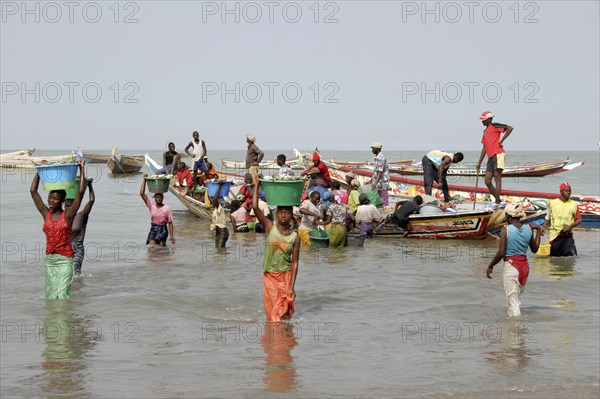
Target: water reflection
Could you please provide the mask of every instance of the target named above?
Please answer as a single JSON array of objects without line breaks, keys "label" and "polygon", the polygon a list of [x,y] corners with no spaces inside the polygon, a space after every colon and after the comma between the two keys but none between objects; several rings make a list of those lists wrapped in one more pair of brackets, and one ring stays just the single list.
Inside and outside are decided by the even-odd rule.
[{"label": "water reflection", "polygon": [[564,278],[573,277],[575,274],[576,257],[534,257],[531,264],[533,273],[534,272],[539,275],[553,279],[560,280]]},{"label": "water reflection", "polygon": [[160,264],[165,264],[170,261],[171,261],[173,253],[175,252],[175,248],[170,246],[147,246],[147,259],[149,263]]},{"label": "water reflection", "polygon": [[272,392],[288,392],[294,389],[296,384],[296,372],[293,365],[293,360],[290,351],[298,344],[293,329],[293,325],[285,322],[266,322],[264,328],[261,343],[266,355],[265,360],[266,366],[264,380],[266,386],[265,390]]},{"label": "water reflection", "polygon": [[73,314],[73,300],[46,300],[45,308],[48,314],[43,321],[42,333],[46,346],[42,354],[44,360],[42,366],[44,373],[42,390],[50,396],[75,394],[80,397],[90,396],[85,390],[85,371],[87,364],[83,359],[86,352],[93,348],[101,337],[101,333],[83,319]]},{"label": "water reflection", "polygon": [[535,323],[525,323],[507,324],[497,339],[490,339],[490,346],[494,346],[494,350],[483,352],[485,362],[492,364],[498,367],[500,373],[505,374],[513,374],[520,373],[526,370],[530,363],[533,353],[527,347],[527,343],[536,342],[537,326]]}]

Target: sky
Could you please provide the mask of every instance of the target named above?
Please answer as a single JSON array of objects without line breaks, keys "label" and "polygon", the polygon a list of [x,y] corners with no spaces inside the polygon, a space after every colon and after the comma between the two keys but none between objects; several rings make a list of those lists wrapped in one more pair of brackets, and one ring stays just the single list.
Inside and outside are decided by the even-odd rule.
[{"label": "sky", "polygon": [[108,149],[117,144],[120,149],[162,150],[168,139],[183,149],[196,129],[211,149],[244,150],[246,133],[256,135],[258,146],[266,150],[317,147],[324,150],[361,150],[377,140],[388,150],[479,150],[482,130],[479,114],[489,110],[496,115],[495,121],[515,127],[506,144],[507,151],[597,150],[600,137],[600,10],[598,1],[460,1],[456,2],[388,1],[108,1],[41,2],[1,1],[0,56],[1,99],[0,106],[0,150],[34,147],[41,149]]}]

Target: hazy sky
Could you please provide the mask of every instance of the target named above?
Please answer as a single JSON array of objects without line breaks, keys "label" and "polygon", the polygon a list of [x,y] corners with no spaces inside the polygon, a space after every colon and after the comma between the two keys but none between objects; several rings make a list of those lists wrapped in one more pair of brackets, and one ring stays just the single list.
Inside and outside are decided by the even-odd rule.
[{"label": "hazy sky", "polygon": [[495,121],[509,124],[516,128],[506,144],[507,150],[596,150],[599,138],[600,46],[599,1],[498,1],[418,2],[396,1],[259,1],[255,2],[165,1],[29,2],[1,1],[1,149],[16,149],[34,146],[40,149],[106,149],[118,144],[121,149],[162,149],[168,139],[182,149],[196,129],[211,149],[245,149],[245,133],[257,135],[257,144],[264,149],[306,148],[367,150],[373,141],[381,141],[388,150],[479,149],[482,127],[478,117],[484,109],[496,113]]}]

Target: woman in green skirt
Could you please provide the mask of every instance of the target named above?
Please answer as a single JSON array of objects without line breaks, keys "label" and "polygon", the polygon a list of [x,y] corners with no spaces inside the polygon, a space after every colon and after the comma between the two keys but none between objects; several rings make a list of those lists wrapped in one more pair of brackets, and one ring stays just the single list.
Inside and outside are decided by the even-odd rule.
[{"label": "woman in green skirt", "polygon": [[45,277],[45,299],[70,299],[70,289],[74,272],[73,268],[74,252],[70,240],[73,220],[80,206],[85,189],[84,160],[79,164],[80,172],[80,181],[78,193],[68,210],[63,210],[63,206],[66,196],[66,190],[51,190],[48,195],[48,205],[46,206],[38,192],[40,178],[37,172],[34,178],[30,190],[34,204],[44,219],[43,230],[46,236]]}]

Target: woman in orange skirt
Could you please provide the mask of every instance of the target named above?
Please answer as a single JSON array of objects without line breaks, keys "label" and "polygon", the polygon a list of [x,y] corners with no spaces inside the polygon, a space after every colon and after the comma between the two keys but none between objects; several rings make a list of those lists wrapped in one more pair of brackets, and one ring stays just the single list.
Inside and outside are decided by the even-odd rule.
[{"label": "woman in orange skirt", "polygon": [[274,222],[267,218],[258,206],[259,181],[256,181],[253,196],[253,208],[258,221],[264,226],[266,235],[263,265],[263,302],[267,320],[273,322],[290,319],[294,312],[294,306],[295,294],[294,287],[298,270],[298,263],[300,247],[300,238],[292,228],[293,210],[291,206],[278,206],[275,215]]}]

